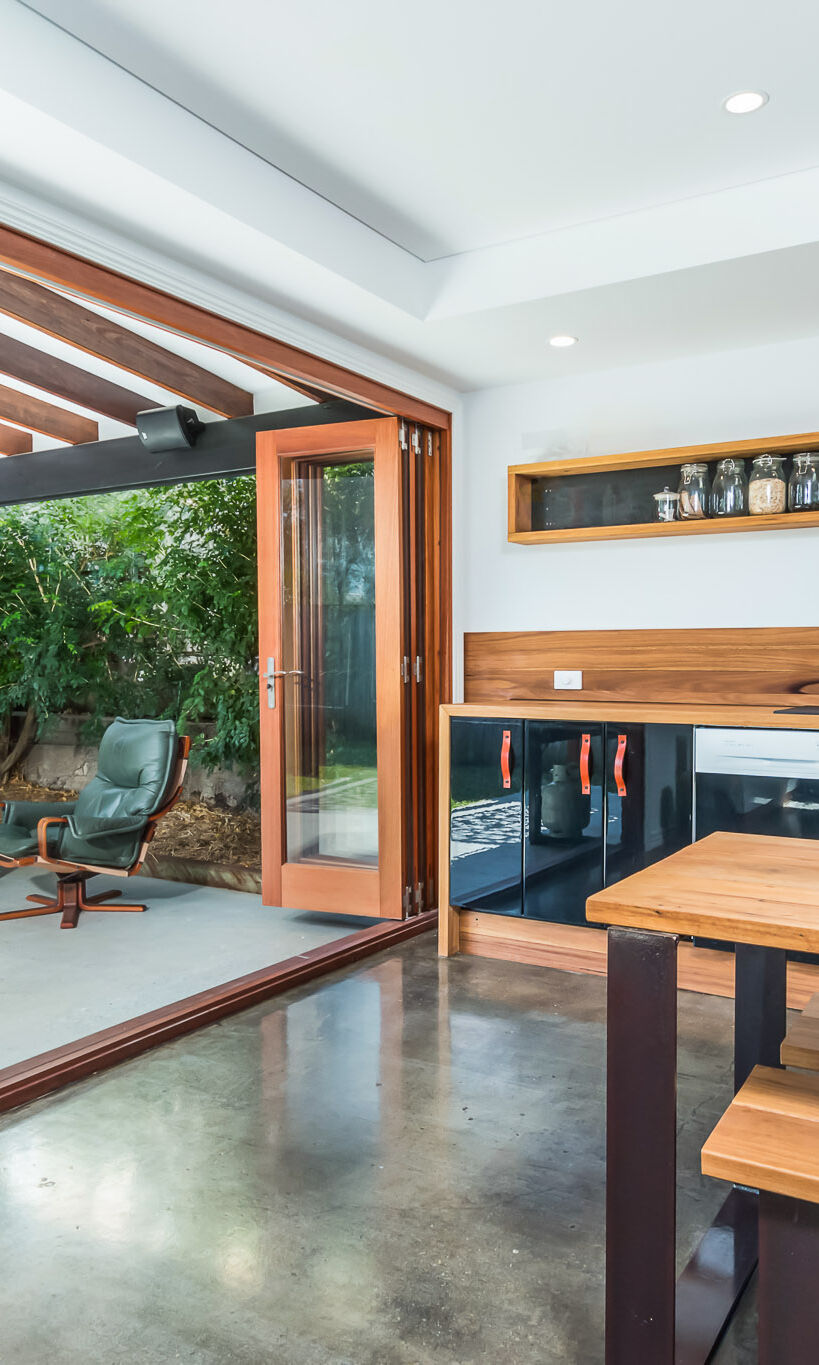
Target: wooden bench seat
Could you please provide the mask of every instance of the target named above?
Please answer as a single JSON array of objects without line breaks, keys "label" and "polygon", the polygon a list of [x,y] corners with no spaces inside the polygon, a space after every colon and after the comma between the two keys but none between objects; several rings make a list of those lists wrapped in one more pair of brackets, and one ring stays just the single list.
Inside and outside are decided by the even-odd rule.
[{"label": "wooden bench seat", "polygon": [[781,1060],[784,1065],[819,1072],[819,991],[809,1000],[800,1014],[793,1020],[781,1045]]},{"label": "wooden bench seat", "polygon": [[702,1169],[705,1174],[736,1183],[819,1204],[819,1077],[800,1075],[770,1067],[756,1067],[735,1098],[702,1148]]},{"label": "wooden bench seat", "polygon": [[819,1357],[819,1112],[819,1076],[759,1066],[752,1071],[702,1149],[702,1172],[759,1190],[758,1359],[761,1365],[815,1365]]}]

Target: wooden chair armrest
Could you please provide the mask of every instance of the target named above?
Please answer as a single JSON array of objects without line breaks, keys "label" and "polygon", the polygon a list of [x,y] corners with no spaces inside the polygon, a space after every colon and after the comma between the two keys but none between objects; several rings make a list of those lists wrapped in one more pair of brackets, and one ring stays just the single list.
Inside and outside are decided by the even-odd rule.
[{"label": "wooden chair armrest", "polygon": [[68,822],[68,817],[49,816],[41,818],[38,822],[37,827],[38,849],[39,856],[46,859],[50,857],[47,846],[47,830],[49,825],[66,825]]}]

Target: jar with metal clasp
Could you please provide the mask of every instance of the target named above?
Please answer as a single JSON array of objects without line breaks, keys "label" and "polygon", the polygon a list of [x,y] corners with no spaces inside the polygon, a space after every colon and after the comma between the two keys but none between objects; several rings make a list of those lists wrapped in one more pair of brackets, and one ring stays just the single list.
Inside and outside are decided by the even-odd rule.
[{"label": "jar with metal clasp", "polygon": [[679,488],[680,501],[679,506],[679,516],[681,520],[705,519],[708,515],[710,492],[710,483],[707,463],[696,463],[682,464]]},{"label": "jar with metal clasp", "polygon": [[754,458],[749,483],[749,511],[751,515],[775,515],[786,512],[787,490],[784,471],[784,457],[770,454],[763,454]]},{"label": "jar with metal clasp", "polygon": [[794,512],[819,510],[819,452],[804,452],[794,455],[793,469],[789,483],[788,494],[788,509]]},{"label": "jar with metal clasp", "polygon": [[744,460],[734,457],[727,457],[719,461],[711,492],[711,515],[716,518],[746,515],[748,511],[748,486],[745,470]]}]

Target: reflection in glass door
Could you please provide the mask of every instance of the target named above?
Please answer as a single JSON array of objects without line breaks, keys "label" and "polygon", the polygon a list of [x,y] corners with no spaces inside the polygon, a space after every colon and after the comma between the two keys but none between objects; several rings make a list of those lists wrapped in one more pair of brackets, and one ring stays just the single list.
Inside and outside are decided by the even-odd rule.
[{"label": "reflection in glass door", "polygon": [[600,724],[529,721],[526,727],[526,801],[527,831],[524,848],[524,915],[556,922],[584,924],[586,899],[604,885],[604,821],[603,728]]},{"label": "reflection in glass door", "polygon": [[375,628],[375,483],[373,458],[294,460],[282,482],[283,544],[283,681],[285,783],[286,789],[285,854],[287,861],[328,860],[375,866],[378,860],[377,712]]}]

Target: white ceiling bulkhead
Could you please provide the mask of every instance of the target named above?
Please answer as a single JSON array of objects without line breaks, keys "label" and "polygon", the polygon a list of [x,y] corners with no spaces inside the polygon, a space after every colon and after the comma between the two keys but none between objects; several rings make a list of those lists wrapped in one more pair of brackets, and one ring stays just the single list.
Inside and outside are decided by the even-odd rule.
[{"label": "white ceiling bulkhead", "polygon": [[[145,0],[127,7],[118,0],[0,0],[6,58],[0,77],[0,115],[16,132],[0,149],[0,197],[19,195],[107,231],[127,246],[181,264],[460,390],[802,336],[819,331],[819,92],[813,70],[819,11],[800,0],[694,1],[682,10],[669,0],[571,6],[515,0],[500,8],[486,0],[421,0],[410,10],[369,0],[309,0],[297,7],[246,0],[228,6],[194,0]],[[768,98],[757,111],[736,116],[723,107],[728,96],[757,91]],[[548,345],[561,334],[579,338],[571,348]]]}]

